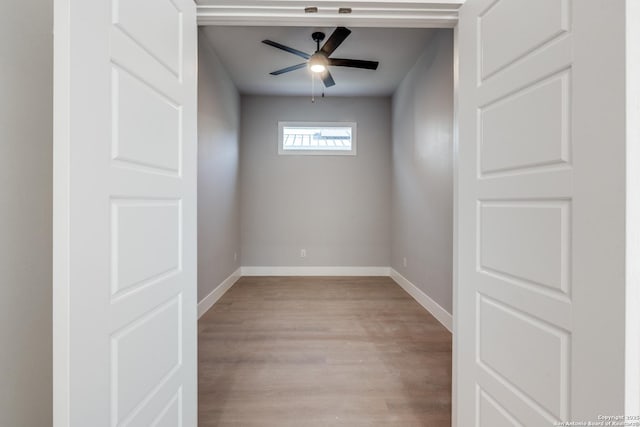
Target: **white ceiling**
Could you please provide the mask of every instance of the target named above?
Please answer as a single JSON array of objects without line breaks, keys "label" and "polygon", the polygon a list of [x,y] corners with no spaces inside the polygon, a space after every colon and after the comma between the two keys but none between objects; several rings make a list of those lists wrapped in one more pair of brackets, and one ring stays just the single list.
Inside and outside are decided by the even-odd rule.
[{"label": "white ceiling", "polygon": [[[323,31],[328,38],[335,28],[281,27],[248,27],[210,26],[202,28],[216,52],[242,94],[279,95],[311,95],[311,76],[309,71],[305,68],[278,76],[268,74],[278,69],[304,62],[302,58],[261,43],[262,39],[269,39],[311,54],[315,51],[315,44],[310,35],[315,31]],[[352,33],[334,53],[332,57],[380,61],[379,69],[375,71],[354,69],[342,67],[331,67],[331,72],[336,82],[336,86],[326,89],[327,96],[366,96],[391,95],[424,50],[435,29],[351,28]],[[322,86],[321,82],[316,81],[316,95]]]}]

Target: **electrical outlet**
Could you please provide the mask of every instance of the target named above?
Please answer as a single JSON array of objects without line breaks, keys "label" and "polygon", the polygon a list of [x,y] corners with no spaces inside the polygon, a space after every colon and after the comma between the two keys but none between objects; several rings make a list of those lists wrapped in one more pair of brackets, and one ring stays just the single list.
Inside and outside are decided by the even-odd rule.
[{"label": "electrical outlet", "polygon": [[300,252],[300,256],[301,258],[305,258],[306,256],[306,249],[301,249]]},{"label": "electrical outlet", "polygon": [[403,259],[403,267],[405,267],[406,269],[407,265],[407,259],[405,256]]}]

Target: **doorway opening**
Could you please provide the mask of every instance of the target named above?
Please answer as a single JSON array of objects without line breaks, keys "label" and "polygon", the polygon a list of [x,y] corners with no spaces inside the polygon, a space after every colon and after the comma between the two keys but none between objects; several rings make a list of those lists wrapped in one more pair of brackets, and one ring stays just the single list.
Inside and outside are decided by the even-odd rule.
[{"label": "doorway opening", "polygon": [[[258,418],[282,415],[294,397],[286,393],[317,390],[309,376],[305,387],[277,375],[284,362],[307,364],[321,388],[333,387],[338,394],[351,374],[354,383],[352,389],[369,384],[374,393],[346,402],[333,416],[362,421],[351,410],[389,421],[396,415],[405,420],[450,420],[453,241],[453,165],[454,72],[453,29],[353,28],[350,36],[336,51],[336,56],[380,61],[378,71],[334,68],[330,71],[337,85],[325,88],[323,98],[306,67],[277,77],[268,74],[297,60],[294,56],[261,43],[270,39],[311,53],[313,32],[331,33],[335,27],[206,27],[199,29],[199,63],[198,294],[200,322],[200,421],[233,419],[248,406],[235,404],[253,387],[255,411]],[[349,125],[355,139],[350,155],[314,151],[314,155],[284,153],[281,138],[286,123]],[[384,395],[385,382],[373,384],[355,377],[374,377],[397,369],[405,363],[432,367],[410,376],[399,371],[386,377],[388,387],[399,394]],[[344,325],[330,314],[351,298],[365,303],[352,305],[353,312]],[[326,349],[292,354],[308,332],[311,342],[333,342]],[[296,328],[296,306],[285,306],[292,299],[307,308],[306,327]],[[322,382],[343,368],[343,382]],[[411,339],[430,341],[411,354]],[[228,329],[225,322],[239,322],[250,329]],[[361,353],[344,351],[359,344],[371,347]],[[409,311],[420,319],[393,321]],[[351,370],[334,360],[345,357],[352,363]],[[414,387],[419,384],[439,391],[435,395]],[[371,406],[384,405],[385,411],[372,411]],[[330,389],[323,398],[337,398]],[[283,312],[269,311],[281,303]],[[351,340],[335,328],[352,333]],[[375,317],[366,307],[378,307]],[[269,402],[255,398],[271,394]],[[315,415],[327,422],[328,413]],[[279,331],[266,333],[275,323]],[[272,375],[261,383],[259,375]],[[411,387],[421,395],[411,397]],[[372,294],[366,297],[365,283]]]}]

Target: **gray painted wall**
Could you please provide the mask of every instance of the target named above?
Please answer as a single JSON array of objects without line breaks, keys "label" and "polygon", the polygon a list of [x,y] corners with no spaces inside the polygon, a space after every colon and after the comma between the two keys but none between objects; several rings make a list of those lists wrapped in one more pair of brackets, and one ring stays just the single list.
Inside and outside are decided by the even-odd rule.
[{"label": "gray painted wall", "polygon": [[[393,116],[392,237],[392,251],[391,266],[406,278],[417,286],[451,314],[452,310],[453,180],[453,34],[451,30],[439,30],[434,34],[425,51],[400,85],[393,97]],[[407,267],[404,267],[403,258],[407,259]]]},{"label": "gray painted wall", "polygon": [[[349,98],[329,97],[317,100],[313,105],[308,97],[242,96],[241,166],[241,234],[242,264],[246,266],[388,266],[390,261],[390,124],[391,104],[389,98]],[[279,156],[277,152],[278,121],[307,121],[311,119],[322,121],[355,121],[358,125],[357,156]],[[299,251],[306,248],[307,258],[301,258]]]},{"label": "gray painted wall", "polygon": [[199,29],[198,124],[198,147],[199,151],[198,170],[198,300],[200,301],[240,266],[239,177],[239,152],[240,98],[235,86],[211,46],[203,32]]},{"label": "gray painted wall", "polygon": [[0,192],[0,295],[0,426],[46,426],[52,423],[52,144],[53,39],[52,1],[3,1],[0,11]]}]

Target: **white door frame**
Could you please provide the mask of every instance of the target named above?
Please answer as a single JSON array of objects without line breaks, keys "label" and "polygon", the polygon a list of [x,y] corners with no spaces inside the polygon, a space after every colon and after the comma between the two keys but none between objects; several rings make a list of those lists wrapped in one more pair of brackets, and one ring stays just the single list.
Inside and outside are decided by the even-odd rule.
[{"label": "white door frame", "polygon": [[[396,28],[452,28],[454,32],[454,121],[453,144],[454,155],[453,298],[453,313],[457,310],[458,224],[458,109],[458,10],[466,0],[446,0],[434,1],[412,0],[389,1],[379,0],[354,0],[343,2],[332,0],[316,0],[312,3],[319,8],[317,13],[307,14],[303,9],[310,5],[307,1],[293,0],[215,0],[198,6],[198,25],[241,26],[338,26]],[[627,204],[626,221],[627,225],[626,262],[627,279],[626,362],[627,381],[625,409],[627,414],[640,414],[640,321],[640,313],[637,309],[640,304],[640,190],[640,168],[637,160],[632,166],[632,159],[640,158],[640,70],[640,28],[629,25],[640,21],[640,5],[634,0],[625,0],[627,5],[627,111],[627,185],[626,194]],[[452,384],[452,425],[456,426],[456,337],[457,323],[454,315],[454,324]],[[353,7],[353,14],[338,14],[338,7]]]},{"label": "white door frame", "polygon": [[[316,0],[312,2],[296,0],[201,0],[197,9],[198,25],[247,26],[334,26],[406,28],[452,28],[457,24],[458,16],[457,11],[466,0],[447,0],[433,1],[411,0],[390,1],[380,0],[348,0],[343,2],[332,0]],[[316,6],[318,10],[316,13],[305,13],[305,7]],[[352,7],[352,14],[339,13],[339,8]]]},{"label": "white door frame", "polygon": [[[337,26],[393,28],[452,28],[454,33],[454,91],[453,172],[454,176],[453,207],[453,312],[456,313],[457,272],[457,251],[458,245],[457,226],[458,210],[457,201],[458,187],[457,183],[458,131],[458,10],[466,0],[442,0],[438,2],[420,1],[358,1],[353,14],[349,15],[339,14],[337,8],[351,5],[331,0],[317,0],[313,3],[318,6],[318,14],[306,14],[303,9],[310,4],[306,1],[290,0],[263,1],[259,0],[217,0],[215,5],[198,5],[198,26]],[[452,426],[456,426],[456,362],[456,358],[452,356]],[[456,351],[455,337],[456,317],[453,316],[453,356]]]}]

